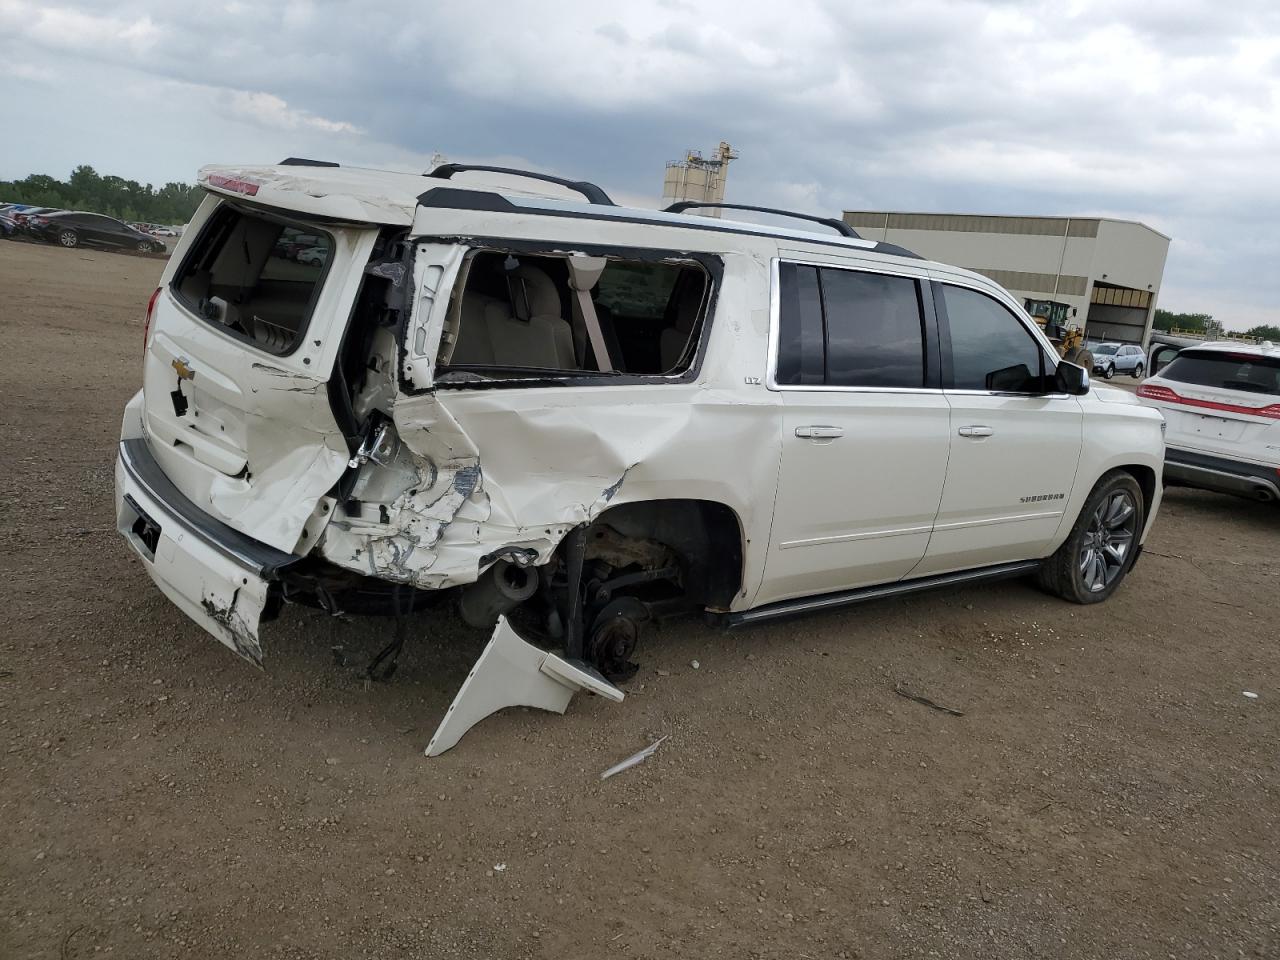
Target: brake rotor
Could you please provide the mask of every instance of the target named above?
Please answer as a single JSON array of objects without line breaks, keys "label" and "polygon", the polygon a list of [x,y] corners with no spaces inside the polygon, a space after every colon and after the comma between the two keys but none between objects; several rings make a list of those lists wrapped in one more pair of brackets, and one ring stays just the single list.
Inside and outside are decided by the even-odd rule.
[{"label": "brake rotor", "polygon": [[610,681],[625,681],[635,675],[639,666],[630,660],[638,642],[644,623],[650,618],[646,606],[634,597],[620,597],[606,604],[592,621],[589,640],[585,652],[589,661]]}]

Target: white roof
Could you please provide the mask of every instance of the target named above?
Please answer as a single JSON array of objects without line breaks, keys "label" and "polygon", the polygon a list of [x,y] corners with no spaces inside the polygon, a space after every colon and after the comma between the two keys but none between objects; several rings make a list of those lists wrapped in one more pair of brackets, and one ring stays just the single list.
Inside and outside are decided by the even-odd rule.
[{"label": "white roof", "polygon": [[1228,340],[1226,341],[1217,341],[1195,344],[1183,349],[1189,349],[1241,353],[1251,353],[1271,357],[1280,357],[1280,347],[1269,341],[1264,341],[1260,343],[1251,343],[1246,341]]},{"label": "white roof", "polygon": [[802,230],[629,207],[595,204],[563,197],[571,189],[549,186],[549,191],[517,188],[491,175],[468,173],[465,182],[370,168],[279,164],[246,166],[213,164],[200,169],[197,182],[208,190],[226,196],[244,198],[283,209],[340,220],[406,226],[412,225],[421,194],[435,188],[499,195],[511,204],[534,213],[540,211],[610,220],[633,220],[658,225],[758,235],[790,240],[842,246],[894,255],[900,248],[820,230]]}]

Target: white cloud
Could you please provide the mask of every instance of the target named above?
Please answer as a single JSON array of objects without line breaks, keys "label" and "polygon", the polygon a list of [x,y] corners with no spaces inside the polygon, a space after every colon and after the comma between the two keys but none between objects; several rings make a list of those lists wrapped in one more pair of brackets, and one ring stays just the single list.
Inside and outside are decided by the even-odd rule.
[{"label": "white cloud", "polygon": [[355,126],[344,121],[335,121],[311,114],[306,111],[290,108],[285,100],[270,93],[243,91],[230,91],[224,102],[231,113],[267,127],[290,130],[307,127],[329,133],[355,135],[360,132]]},{"label": "white cloud", "polygon": [[657,198],[664,162],[727,138],[743,155],[730,169],[728,198],[834,215],[843,207],[1083,214],[1121,210],[1174,236],[1163,296],[1166,307],[1214,311],[1215,298],[1241,315],[1265,312],[1280,296],[1280,243],[1271,226],[1280,216],[1280,190],[1271,171],[1280,141],[1280,6],[1268,0],[938,0],[854,3],[837,0],[796,0],[786,5],[728,0],[601,5],[585,1],[426,5],[407,0],[292,0],[279,4],[118,0],[108,8],[89,0],[0,0],[1,124],[41,122],[42,137],[6,142],[0,176],[66,169],[90,155],[115,156],[169,179],[188,178],[202,161],[271,159],[290,153],[422,170],[436,148],[459,160],[513,157],[539,168],[596,180],[622,197]]}]

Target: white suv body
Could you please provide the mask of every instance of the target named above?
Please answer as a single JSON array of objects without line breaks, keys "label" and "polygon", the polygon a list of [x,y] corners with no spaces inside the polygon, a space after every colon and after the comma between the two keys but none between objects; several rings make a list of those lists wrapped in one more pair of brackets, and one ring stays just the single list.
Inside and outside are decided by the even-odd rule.
[{"label": "white suv body", "polygon": [[1143,403],[1159,410],[1167,421],[1165,477],[1167,482],[1240,495],[1264,501],[1280,501],[1280,348],[1268,343],[1219,342],[1186,347],[1136,390]]},{"label": "white suv body", "polygon": [[[1036,572],[1045,586],[1080,603],[1107,597],[1133,563],[1158,509],[1164,453],[1159,416],[1119,390],[1091,389],[1085,372],[1064,363],[1015,299],[986,277],[855,237],[612,206],[597,187],[574,183],[592,202],[556,199],[500,187],[463,187],[450,179],[294,163],[201,170],[206,197],[177,246],[148,309],[143,387],[126,408],[116,477],[118,525],[161,590],[207,631],[250,661],[262,664],[259,623],[287,600],[337,610],[403,609],[429,592],[460,588],[463,616],[477,624],[509,615],[540,641],[619,676],[644,620],[696,609],[734,625],[948,583]],[[323,236],[326,255],[300,265],[285,254],[293,236]]]}]

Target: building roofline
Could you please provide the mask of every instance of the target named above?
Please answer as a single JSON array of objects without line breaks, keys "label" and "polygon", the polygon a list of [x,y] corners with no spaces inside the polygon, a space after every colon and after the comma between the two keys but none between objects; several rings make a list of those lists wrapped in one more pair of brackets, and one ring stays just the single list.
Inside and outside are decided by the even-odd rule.
[{"label": "building roofline", "polygon": [[868,210],[843,210],[841,216],[860,215],[946,216],[969,217],[980,217],[998,220],[1008,220],[1029,219],[1067,221],[1083,221],[1087,220],[1129,224],[1141,227],[1171,242],[1171,237],[1140,221],[1123,218],[1084,214],[1073,215],[1015,214],[982,213],[949,211]]}]

